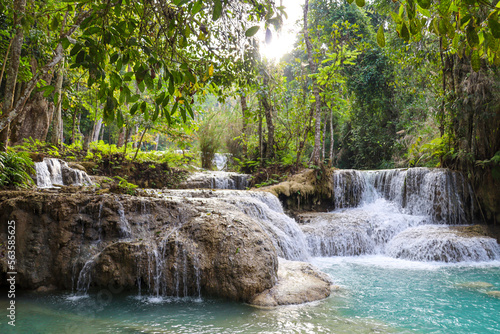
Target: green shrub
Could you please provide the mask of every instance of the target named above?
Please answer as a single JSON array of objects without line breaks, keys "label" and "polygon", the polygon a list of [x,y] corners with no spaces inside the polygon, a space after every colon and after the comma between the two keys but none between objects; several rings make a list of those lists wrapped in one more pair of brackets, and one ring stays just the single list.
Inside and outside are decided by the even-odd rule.
[{"label": "green shrub", "polygon": [[27,152],[16,152],[10,151],[8,152],[0,152],[0,187],[29,188],[34,185],[34,182],[30,175],[35,173],[33,168],[34,164]]}]

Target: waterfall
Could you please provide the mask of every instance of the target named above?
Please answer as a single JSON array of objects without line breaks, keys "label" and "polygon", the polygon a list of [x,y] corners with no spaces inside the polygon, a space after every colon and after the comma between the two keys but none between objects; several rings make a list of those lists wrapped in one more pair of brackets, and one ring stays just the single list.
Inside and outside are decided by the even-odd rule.
[{"label": "waterfall", "polygon": [[462,174],[445,169],[411,168],[368,172],[364,173],[370,183],[382,197],[397,204],[405,213],[416,215],[426,215],[431,217],[435,223],[450,224],[467,224],[472,221],[473,207],[473,200],[471,187]]},{"label": "waterfall", "polygon": [[225,170],[227,166],[228,158],[229,154],[225,153],[215,153],[212,163],[217,167],[217,170],[221,171]]},{"label": "waterfall", "polygon": [[500,248],[495,239],[477,235],[470,235],[445,225],[465,225],[473,223],[473,193],[466,179],[459,173],[444,169],[413,168],[375,171],[338,170],[333,173],[332,180],[334,212],[328,213],[312,213],[300,215],[301,227],[306,237],[309,253],[314,256],[353,256],[367,254],[383,254],[393,257],[419,261],[440,261],[444,262],[481,261],[500,259]]},{"label": "waterfall", "polygon": [[[289,260],[305,260],[309,258],[309,254],[307,248],[307,242],[304,234],[295,220],[284,213],[281,203],[277,197],[271,193],[259,191],[219,190],[218,191],[202,190],[161,190],[161,196],[172,197],[210,198],[211,200],[223,202],[231,205],[238,211],[242,212],[253,219],[270,237],[277,251],[279,256]],[[149,192],[159,194],[154,190],[149,190]]]},{"label": "waterfall", "polygon": [[194,173],[184,182],[178,188],[193,189],[199,188],[214,189],[231,189],[242,190],[247,188],[250,175],[230,172],[218,171],[212,171],[208,172],[198,172]]},{"label": "waterfall", "polygon": [[67,163],[61,160],[53,158],[44,158],[43,162],[36,162],[35,166],[37,187],[42,188],[50,188],[59,185],[75,185],[73,186],[89,185],[93,184],[88,175],[83,171],[76,169],[70,168]]},{"label": "waterfall", "polygon": [[399,258],[417,261],[433,261],[450,262],[473,261],[486,261],[500,259],[500,247],[495,239],[487,237],[470,236],[464,233],[457,233],[448,226],[427,225],[423,225],[408,229],[399,234],[388,243],[387,248],[387,255],[394,257]]}]

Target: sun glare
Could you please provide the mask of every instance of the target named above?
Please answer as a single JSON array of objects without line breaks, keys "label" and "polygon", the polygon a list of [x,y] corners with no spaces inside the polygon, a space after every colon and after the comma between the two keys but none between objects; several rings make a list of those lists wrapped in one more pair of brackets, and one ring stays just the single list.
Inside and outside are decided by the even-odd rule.
[{"label": "sun glare", "polygon": [[265,31],[259,32],[261,37],[260,42],[260,53],[265,58],[277,62],[288,52],[292,51],[293,47],[301,28],[300,23],[296,24],[298,20],[302,18],[302,10],[303,0],[285,0],[281,2],[285,8],[288,18],[284,18],[284,24],[280,32],[273,31],[272,41],[268,45],[265,41]]}]

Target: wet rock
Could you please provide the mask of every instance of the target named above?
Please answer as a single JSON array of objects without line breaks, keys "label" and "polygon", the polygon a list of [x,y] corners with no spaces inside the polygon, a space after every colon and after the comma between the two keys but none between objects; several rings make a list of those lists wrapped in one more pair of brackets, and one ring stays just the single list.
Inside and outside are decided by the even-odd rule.
[{"label": "wet rock", "polygon": [[182,189],[230,189],[243,190],[247,188],[250,175],[230,172],[218,171],[206,171],[204,172],[196,172],[191,174],[185,181],[180,184],[177,188]]},{"label": "wet rock", "polygon": [[[69,289],[116,286],[126,289],[136,289],[140,285],[143,290],[166,295],[208,295],[244,301],[275,284],[277,279],[277,252],[269,236],[249,217],[230,204],[215,199],[185,198],[178,197],[160,198],[87,193],[27,192],[0,192],[0,240],[7,240],[7,221],[16,220],[17,283],[21,289],[33,289],[53,285],[60,289]],[[6,256],[0,259],[0,277],[8,271]],[[5,242],[0,250],[5,255]]]},{"label": "wet rock", "polygon": [[417,261],[461,262],[464,261],[487,261],[500,259],[500,246],[495,239],[479,235],[475,233],[459,231],[453,228],[447,226],[429,225],[425,225],[407,229],[394,237],[388,244],[386,250],[386,254],[393,257]]},{"label": "wet rock", "polygon": [[332,288],[332,283],[328,275],[319,271],[318,269],[309,263],[294,261],[288,261],[280,258],[278,270],[278,283],[270,289],[266,290],[250,299],[249,303],[256,306],[271,307],[283,305],[287,305],[298,304],[320,300],[330,296]]},{"label": "wet rock", "polygon": [[490,283],[486,282],[477,281],[475,282],[469,282],[459,283],[455,285],[458,287],[460,287],[472,289],[483,289],[492,287],[494,286]]},{"label": "wet rock", "polygon": [[493,297],[500,298],[500,291],[487,291],[486,294]]}]

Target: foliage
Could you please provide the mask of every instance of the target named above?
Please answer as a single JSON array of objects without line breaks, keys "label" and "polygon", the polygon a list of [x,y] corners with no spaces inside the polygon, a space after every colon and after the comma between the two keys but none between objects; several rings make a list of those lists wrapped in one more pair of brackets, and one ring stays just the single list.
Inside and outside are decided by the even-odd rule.
[{"label": "foliage", "polygon": [[131,195],[135,195],[136,189],[138,186],[134,184],[130,183],[125,179],[119,176],[115,176],[113,177],[119,181],[117,186],[120,191],[121,189],[121,192]]},{"label": "foliage", "polygon": [[34,182],[30,175],[35,173],[33,168],[34,164],[27,152],[15,152],[10,150],[7,152],[0,152],[0,187],[29,188],[33,186]]},{"label": "foliage", "polygon": [[[500,4],[490,1],[458,0],[435,1],[431,0],[404,0],[396,10],[389,13],[396,24],[396,29],[400,37],[408,43],[411,39],[418,41],[429,32],[440,37],[441,49],[445,52],[469,58],[473,71],[479,71],[481,67],[481,58],[497,65],[500,63],[499,47],[500,43],[500,25],[499,20]],[[379,29],[381,41],[383,37],[383,28]]]}]

